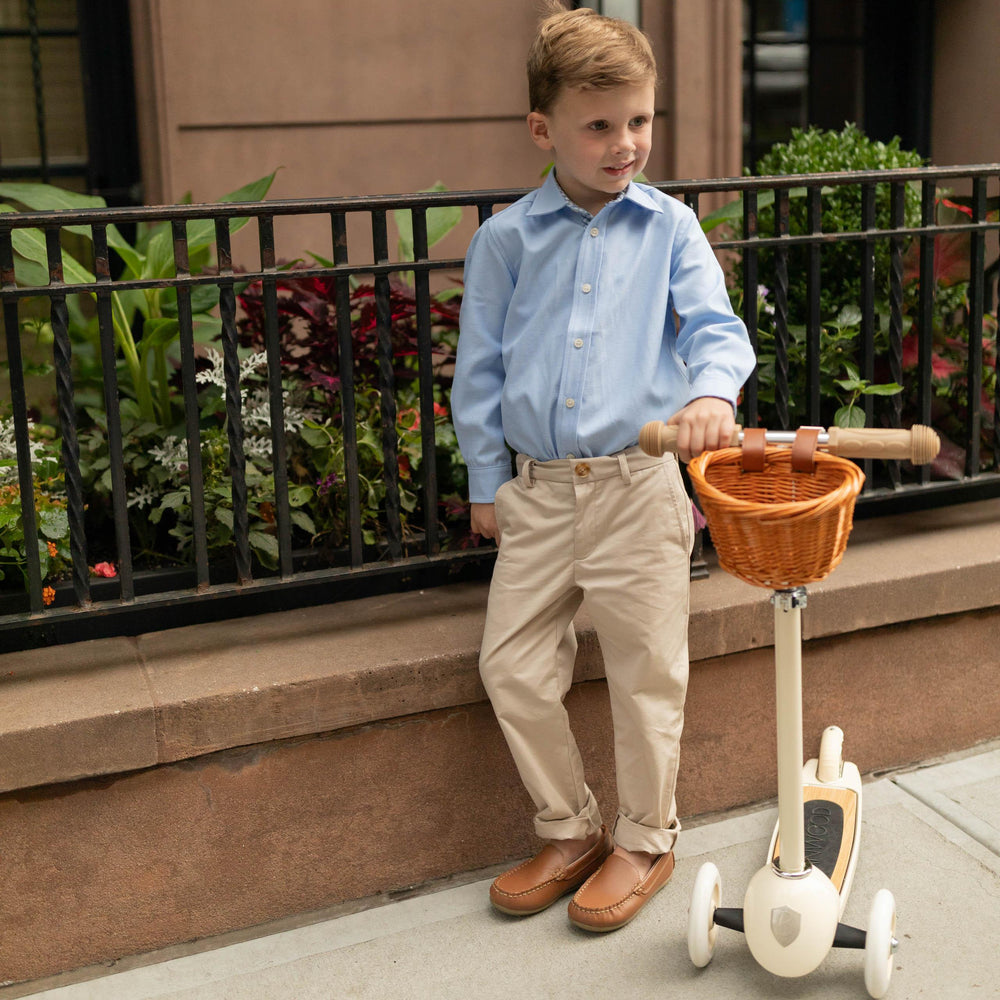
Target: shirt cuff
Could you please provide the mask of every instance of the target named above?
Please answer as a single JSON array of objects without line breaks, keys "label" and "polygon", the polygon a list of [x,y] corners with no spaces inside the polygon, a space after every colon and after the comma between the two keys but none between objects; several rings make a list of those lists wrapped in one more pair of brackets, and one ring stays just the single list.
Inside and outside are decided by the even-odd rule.
[{"label": "shirt cuff", "polygon": [[497,492],[501,486],[512,478],[512,469],[509,462],[505,465],[483,468],[468,468],[469,490],[470,503],[493,503]]},{"label": "shirt cuff", "polygon": [[734,387],[732,382],[728,379],[710,378],[702,378],[690,387],[689,402],[697,398],[708,397],[715,397],[729,402],[733,407],[735,412],[740,386]]}]

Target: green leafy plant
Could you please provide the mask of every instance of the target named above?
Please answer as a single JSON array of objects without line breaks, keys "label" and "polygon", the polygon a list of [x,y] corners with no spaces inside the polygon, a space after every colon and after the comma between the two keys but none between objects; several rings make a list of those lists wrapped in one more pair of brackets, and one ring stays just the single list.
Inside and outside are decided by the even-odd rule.
[{"label": "green leafy plant", "polygon": [[[849,304],[821,325],[820,333],[820,392],[823,403],[821,422],[846,427],[864,427],[865,413],[858,403],[862,396],[892,396],[901,392],[903,387],[895,382],[875,383],[861,378],[854,357],[862,318],[860,308]],[[806,327],[797,323],[789,326],[787,348],[789,425],[796,426],[804,422],[807,414],[806,380],[808,349]],[[758,333],[758,390],[762,422],[766,426],[778,427],[782,423],[777,414],[777,349],[775,332],[769,323],[761,322]],[[762,319],[766,319],[773,310],[766,286],[759,286],[757,308]]]},{"label": "green leafy plant", "polygon": [[[342,424],[339,419],[306,419],[292,454],[292,468],[314,496],[311,508],[317,526],[316,541],[328,548],[342,545],[347,541],[349,504],[345,446]],[[383,536],[383,510],[386,492],[383,463],[380,393],[374,386],[362,383],[355,387],[356,431],[362,538],[366,545],[375,545]],[[396,430],[398,484],[404,540],[410,535],[409,518],[419,506],[418,480],[422,459],[419,411],[410,391],[403,391],[403,407],[398,411]],[[446,411],[436,406],[435,423],[446,421]]]},{"label": "green leafy plant", "polygon": [[[142,420],[169,425],[174,417],[168,352],[179,336],[176,289],[155,287],[138,291],[113,291],[110,296],[115,340],[127,377],[123,383],[136,400]],[[113,223],[107,226],[107,244],[123,262],[122,279],[156,280],[175,276],[171,223],[165,221],[151,225],[139,224],[135,241],[130,243]],[[21,210],[40,211],[98,209],[106,207],[103,199],[44,184],[0,182],[0,196],[11,204],[0,204],[0,213]],[[45,235],[39,228],[12,229],[16,280],[23,285],[47,285],[49,276]],[[89,225],[64,226],[63,271],[68,285],[94,282],[92,233]],[[89,345],[92,357],[99,360],[98,326],[91,303],[79,301],[93,296],[69,295],[70,334],[78,343]],[[208,266],[216,229],[212,219],[187,222],[187,241],[190,272],[196,275]],[[195,329],[212,333],[219,329],[219,320],[211,314],[218,303],[218,286],[203,284],[190,292]],[[274,180],[274,172],[220,198],[221,202],[235,203],[261,200]],[[230,233],[235,233],[250,220],[246,217],[230,220]]]},{"label": "green leafy plant", "polygon": [[[315,491],[308,508],[316,523],[318,539],[327,547],[343,544],[347,537],[347,488],[341,408],[342,371],[335,278],[296,276],[298,262],[287,265],[277,283],[277,324],[284,376],[314,394],[314,404],[328,413],[327,419],[307,421],[293,449],[291,467],[299,482]],[[385,492],[378,378],[377,304],[374,283],[352,279],[349,294],[351,347],[362,514],[362,533],[365,544],[374,544],[383,537]],[[417,298],[410,271],[389,279],[389,323],[396,388],[398,471],[404,533],[420,502],[420,488],[428,460],[422,453],[419,427]],[[458,337],[460,288],[454,287],[430,293],[431,357],[435,388],[435,454],[433,458],[441,499],[441,516],[453,526],[467,520],[467,506],[460,496],[465,491],[465,472],[448,412],[451,366]],[[242,316],[239,323],[242,347],[257,351],[263,350],[265,315],[261,284],[252,282],[239,295]],[[462,218],[458,207],[433,207],[426,211],[428,248],[443,239]],[[411,212],[399,209],[394,216],[400,236],[398,254],[400,262],[414,259]],[[315,253],[309,255],[323,267],[335,266]],[[430,191],[446,190],[439,182]],[[436,516],[438,512],[422,512],[424,516]]]},{"label": "green leafy plant", "polygon": [[[757,174],[764,175],[883,170],[921,166],[924,162],[918,153],[902,150],[898,137],[887,144],[869,139],[853,124],[847,123],[840,132],[815,128],[793,130],[791,141],[775,145],[757,164]],[[835,315],[845,304],[861,302],[861,290],[859,244],[846,242],[829,244],[822,248],[821,315]],[[822,189],[821,230],[828,233],[862,231],[862,192],[860,184],[830,186]],[[788,306],[790,323],[806,322],[808,301],[806,251],[804,247],[791,247],[788,256]],[[808,235],[808,204],[804,196],[789,199],[789,235]],[[878,240],[874,247],[876,289],[887,289],[891,250],[887,240]],[[891,197],[888,184],[875,187],[875,226],[880,229],[891,229]],[[920,225],[920,186],[907,185],[904,195],[904,226]],[[758,231],[762,237],[774,234],[773,199],[759,206]],[[774,271],[774,251],[766,248],[759,252],[760,275],[769,277]]]},{"label": "green leafy plant", "polygon": [[[168,428],[144,420],[137,404],[126,399],[121,406],[122,442],[130,522],[140,558],[153,564],[189,561],[194,535],[187,441]],[[277,564],[278,550],[275,532],[275,499],[268,394],[258,370],[267,363],[263,352],[246,357],[241,366],[241,393],[250,548],[263,566],[273,569]],[[211,350],[199,375],[200,445],[208,550],[214,553],[230,549],[233,543],[232,487],[222,355]],[[94,426],[81,434],[82,467],[86,485],[96,501],[109,505],[112,482],[104,412],[95,410],[90,413]],[[316,531],[311,517],[302,509],[313,497],[312,489],[295,485],[289,492],[292,523],[307,541]],[[284,409],[285,431],[292,440],[313,411],[301,409],[289,395]]]},{"label": "green leafy plant", "polygon": [[[70,562],[69,526],[58,442],[52,429],[41,425],[32,425],[30,429],[34,490],[33,499],[38,536],[38,556],[42,580],[57,577]],[[0,581],[4,581],[11,570],[19,572],[27,586],[27,550],[23,527],[22,497],[18,481],[13,421],[0,417]],[[43,590],[44,603],[51,603],[55,596],[54,588],[47,583]]]}]

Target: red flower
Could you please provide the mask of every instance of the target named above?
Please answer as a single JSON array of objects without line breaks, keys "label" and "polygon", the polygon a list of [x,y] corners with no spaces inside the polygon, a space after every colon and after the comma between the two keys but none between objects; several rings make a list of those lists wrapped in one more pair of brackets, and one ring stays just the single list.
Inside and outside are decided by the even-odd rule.
[{"label": "red flower", "polygon": [[403,429],[416,431],[420,428],[420,415],[417,409],[412,407],[401,410],[397,415],[397,422]]},{"label": "red flower", "polygon": [[93,575],[106,578],[112,578],[117,576],[117,571],[113,563],[107,562],[101,562],[92,567]]},{"label": "red flower", "polygon": [[951,375],[957,372],[961,371],[961,366],[940,355],[934,355],[931,362],[932,372],[932,377],[940,379],[946,379]]}]

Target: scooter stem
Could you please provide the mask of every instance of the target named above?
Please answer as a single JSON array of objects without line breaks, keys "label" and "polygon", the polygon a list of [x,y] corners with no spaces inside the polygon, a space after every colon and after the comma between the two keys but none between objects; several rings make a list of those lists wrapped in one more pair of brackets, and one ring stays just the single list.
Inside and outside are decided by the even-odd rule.
[{"label": "scooter stem", "polygon": [[775,591],[772,597],[774,608],[778,786],[778,797],[780,852],[777,866],[780,873],[799,874],[806,870],[802,784],[803,741],[802,726],[801,610],[806,604],[806,588]]}]

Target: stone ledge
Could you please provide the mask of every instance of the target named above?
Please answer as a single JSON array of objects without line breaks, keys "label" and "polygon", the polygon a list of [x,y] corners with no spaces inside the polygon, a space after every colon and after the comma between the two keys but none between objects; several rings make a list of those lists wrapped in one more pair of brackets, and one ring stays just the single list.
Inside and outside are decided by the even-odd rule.
[{"label": "stone ledge", "polygon": [[[0,655],[0,792],[136,770],[231,748],[320,733],[485,700],[476,667],[486,596],[485,584],[466,584],[152,633],[132,639],[113,639]],[[1000,501],[995,500],[857,523],[844,562],[830,578],[809,588],[809,606],[803,622],[804,639],[836,635],[1000,605]],[[772,644],[772,614],[765,591],[743,584],[714,568],[709,579],[693,584],[690,642],[693,663]],[[604,675],[598,643],[585,615],[581,615],[577,680],[590,680]]]}]

